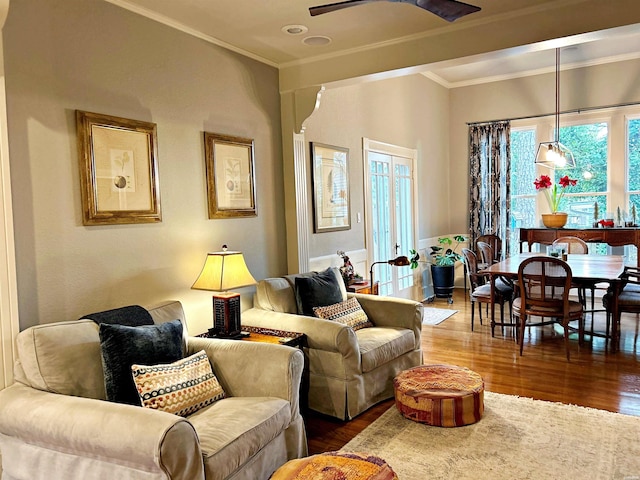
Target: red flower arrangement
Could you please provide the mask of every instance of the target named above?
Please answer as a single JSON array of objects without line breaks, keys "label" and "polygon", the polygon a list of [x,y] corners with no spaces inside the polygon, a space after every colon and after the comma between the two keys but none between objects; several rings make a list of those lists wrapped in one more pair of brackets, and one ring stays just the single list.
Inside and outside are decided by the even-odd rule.
[{"label": "red flower arrangement", "polygon": [[[534,183],[536,190],[544,190],[550,205],[552,213],[557,213],[560,201],[564,195],[566,187],[570,186],[574,186],[578,183],[576,179],[571,179],[566,175],[560,178],[557,184],[553,184],[550,177],[546,175],[541,175],[540,178],[535,180]],[[560,184],[561,190],[557,189]]]}]

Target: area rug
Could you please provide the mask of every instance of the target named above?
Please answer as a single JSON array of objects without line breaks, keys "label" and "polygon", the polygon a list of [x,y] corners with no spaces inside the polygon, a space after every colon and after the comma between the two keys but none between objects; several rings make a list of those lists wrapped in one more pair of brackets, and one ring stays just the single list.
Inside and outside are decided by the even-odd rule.
[{"label": "area rug", "polygon": [[445,428],[416,423],[401,416],[394,405],[345,446],[341,451],[364,452],[381,457],[389,464],[402,480],[445,479],[467,480],[490,479],[494,480],[523,479],[537,480],[628,479],[640,479],[640,418],[593,409],[493,393],[485,392],[485,415],[478,423],[463,427]]},{"label": "area rug", "polygon": [[437,325],[439,324],[454,314],[458,312],[457,310],[444,309],[438,308],[428,307],[424,307],[423,321],[421,322],[425,325]]}]

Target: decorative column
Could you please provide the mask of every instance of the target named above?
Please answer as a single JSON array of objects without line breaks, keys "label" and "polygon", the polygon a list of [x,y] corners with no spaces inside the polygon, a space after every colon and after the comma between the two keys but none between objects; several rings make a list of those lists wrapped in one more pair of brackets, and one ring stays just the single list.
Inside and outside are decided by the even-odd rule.
[{"label": "decorative column", "polygon": [[309,238],[311,230],[310,212],[311,197],[308,190],[308,153],[304,132],[306,120],[317,110],[324,87],[311,87],[305,89],[281,94],[281,116],[283,143],[283,166],[285,189],[285,215],[287,231],[287,251],[288,273],[301,273],[309,271]]},{"label": "decorative column", "polygon": [[[0,34],[0,350],[0,388],[4,388],[13,382],[13,366],[15,359],[15,338],[19,330],[19,326],[15,256],[10,171],[7,120],[7,108],[2,37]],[[9,7],[9,0],[0,0],[0,29],[4,26]]]}]

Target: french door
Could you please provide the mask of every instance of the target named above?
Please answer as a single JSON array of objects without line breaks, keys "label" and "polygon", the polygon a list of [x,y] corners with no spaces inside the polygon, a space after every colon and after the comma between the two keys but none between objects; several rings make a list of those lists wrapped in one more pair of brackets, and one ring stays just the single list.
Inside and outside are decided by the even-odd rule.
[{"label": "french door", "polygon": [[[400,256],[410,257],[410,250],[417,250],[417,223],[415,179],[417,151],[411,149],[382,143],[363,138],[365,183],[367,246],[369,265],[381,261],[386,262]],[[379,282],[379,295],[390,295],[412,299],[414,283],[413,270],[408,266],[393,267],[387,263],[373,265],[373,280]]]}]

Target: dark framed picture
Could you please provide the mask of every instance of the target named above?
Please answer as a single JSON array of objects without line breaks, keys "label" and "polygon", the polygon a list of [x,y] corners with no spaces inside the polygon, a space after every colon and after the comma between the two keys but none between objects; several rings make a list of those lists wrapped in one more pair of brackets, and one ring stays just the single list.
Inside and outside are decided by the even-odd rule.
[{"label": "dark framed picture", "polygon": [[204,134],[208,205],[209,219],[257,216],[255,188],[254,159],[254,141],[250,139],[206,132]]},{"label": "dark framed picture", "polygon": [[348,169],[349,150],[345,148],[312,142],[311,146],[314,220],[314,232],[317,233],[344,230],[350,229],[350,194]]},{"label": "dark framed picture", "polygon": [[156,124],[76,110],[76,121],[78,143],[81,193],[84,225],[96,225],[150,223],[161,221],[161,214],[157,158],[157,147]]}]

